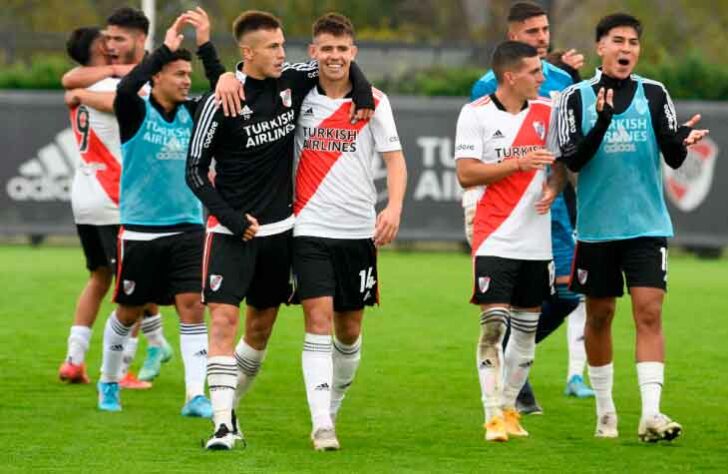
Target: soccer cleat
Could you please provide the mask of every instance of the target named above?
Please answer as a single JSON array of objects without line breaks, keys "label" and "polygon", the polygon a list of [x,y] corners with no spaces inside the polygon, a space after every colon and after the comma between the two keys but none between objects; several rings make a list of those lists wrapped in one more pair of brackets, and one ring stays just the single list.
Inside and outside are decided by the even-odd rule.
[{"label": "soccer cleat", "polygon": [[334,451],[340,449],[340,445],[333,427],[331,428],[320,428],[311,433],[311,438],[315,451]]},{"label": "soccer cleat", "polygon": [[508,434],[506,430],[505,422],[502,416],[495,416],[484,425],[485,431],[485,441],[504,442],[508,441]]},{"label": "soccer cleat", "polygon": [[528,437],[529,433],[521,426],[520,421],[521,416],[518,411],[512,408],[508,408],[503,410],[503,417],[506,431],[509,437]]},{"label": "soccer cleat", "polygon": [[182,416],[189,417],[212,418],[213,412],[211,403],[204,395],[197,395],[186,402],[181,411]]},{"label": "soccer cleat", "polygon": [[527,380],[519,393],[516,400],[516,410],[523,415],[539,415],[543,414],[543,410],[536,400],[530,383]]},{"label": "soccer cleat", "polygon": [[235,410],[233,410],[232,413],[233,437],[234,436],[236,441],[240,441],[245,444],[245,440],[244,435],[240,426]]},{"label": "soccer cleat", "polygon": [[161,368],[161,364],[171,360],[173,353],[171,346],[166,342],[161,346],[151,346],[147,347],[147,355],[139,374],[138,378],[143,381],[151,381],[159,375]]},{"label": "soccer cleat", "polygon": [[225,424],[221,424],[205,444],[205,449],[210,450],[231,450],[235,445],[236,439],[233,433]]},{"label": "soccer cleat", "polygon": [[90,381],[86,371],[85,364],[78,364],[80,365],[73,364],[69,361],[65,361],[59,369],[58,377],[61,381],[76,384],[88,384]]},{"label": "soccer cleat", "polygon": [[641,419],[638,430],[638,437],[643,442],[672,441],[681,435],[682,431],[682,426],[665,415],[660,413],[645,419]]},{"label": "soccer cleat", "polygon": [[609,412],[598,417],[596,429],[595,433],[595,437],[602,438],[618,438],[618,428],[617,430],[618,420],[616,412]]},{"label": "soccer cleat", "polygon": [[152,383],[147,381],[142,381],[138,379],[130,370],[125,376],[119,383],[120,387],[123,389],[141,390],[148,389],[152,387]]},{"label": "soccer cleat", "polygon": [[102,411],[117,412],[122,410],[120,399],[120,388],[118,383],[114,382],[109,382],[107,383],[99,381],[97,385],[98,395],[98,408]]},{"label": "soccer cleat", "polygon": [[567,396],[573,396],[579,398],[589,398],[595,396],[593,389],[588,386],[585,382],[582,376],[578,375],[573,375],[567,383],[564,393]]}]

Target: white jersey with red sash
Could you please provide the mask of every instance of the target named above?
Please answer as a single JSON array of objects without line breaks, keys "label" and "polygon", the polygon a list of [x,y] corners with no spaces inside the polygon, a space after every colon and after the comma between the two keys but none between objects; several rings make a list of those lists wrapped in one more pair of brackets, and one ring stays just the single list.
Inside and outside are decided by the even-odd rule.
[{"label": "white jersey with red sash", "polygon": [[[70,118],[81,159],[73,180],[71,198],[74,219],[77,224],[102,225],[119,224],[119,186],[121,171],[121,150],[119,130],[115,116],[110,113],[104,113],[83,104],[70,110]],[[108,78],[94,84],[87,89],[95,92],[115,92],[119,79]]]},{"label": "white jersey with red sash", "polygon": [[[478,201],[474,221],[473,256],[496,256],[504,258],[523,260],[552,260],[550,213],[540,215],[536,212],[535,205],[542,195],[546,170],[517,172],[482,188]],[[551,102],[546,99],[531,100],[518,114],[511,114],[502,109],[489,95],[464,106],[461,111],[457,126],[455,159],[476,158],[487,164],[493,164],[523,156],[535,149],[546,148],[552,108]]]},{"label": "white jersey with red sash", "polygon": [[299,117],[295,140],[296,158],[294,211],[296,218],[293,236],[310,236],[341,239],[364,239],[373,237],[375,225],[375,207],[377,196],[374,180],[375,162],[378,153],[402,150],[389,101],[383,92],[373,88],[375,103],[375,112],[370,120],[351,123],[349,117],[352,100],[347,98],[331,99],[315,87],[304,99]]}]

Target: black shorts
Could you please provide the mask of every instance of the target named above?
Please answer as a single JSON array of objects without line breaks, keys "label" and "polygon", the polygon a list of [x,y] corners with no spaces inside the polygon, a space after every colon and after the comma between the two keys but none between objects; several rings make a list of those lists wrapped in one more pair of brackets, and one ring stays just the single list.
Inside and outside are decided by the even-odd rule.
[{"label": "black shorts", "polygon": [[377,263],[377,251],[372,239],[337,239],[304,236],[294,238],[293,267],[296,284],[296,295],[298,300],[327,296],[333,297],[335,311],[356,311],[379,303]]},{"label": "black shorts", "polygon": [[293,292],[291,272],[292,229],[283,233],[262,237],[257,237],[249,241],[244,241],[239,237],[231,235],[215,233],[208,233],[206,237],[203,270],[203,303],[220,303],[238,306],[245,299],[247,304],[258,309],[271,308],[290,301]]},{"label": "black shorts", "polygon": [[474,265],[475,273],[473,295],[470,302],[478,305],[499,303],[508,304],[514,307],[521,308],[540,307],[544,301],[552,294],[555,276],[555,269],[553,261],[508,259],[494,256],[477,256]]},{"label": "black shorts", "polygon": [[112,271],[112,275],[116,273],[117,251],[117,238],[119,229],[119,225],[104,225],[100,226],[83,224],[76,224],[77,231],[86,260],[86,266],[89,271],[93,271],[101,267],[107,267]]},{"label": "black shorts", "polygon": [[139,306],[152,302],[162,305],[173,305],[175,295],[185,293],[201,293],[201,271],[204,231],[200,229],[145,241],[119,239],[119,266],[114,297],[116,303],[129,306]]},{"label": "black shorts", "polygon": [[623,295],[625,279],[628,287],[647,287],[667,290],[667,239],[663,237],[643,237],[631,239],[603,242],[577,242],[570,283],[570,290],[597,298],[610,297],[619,297]]}]

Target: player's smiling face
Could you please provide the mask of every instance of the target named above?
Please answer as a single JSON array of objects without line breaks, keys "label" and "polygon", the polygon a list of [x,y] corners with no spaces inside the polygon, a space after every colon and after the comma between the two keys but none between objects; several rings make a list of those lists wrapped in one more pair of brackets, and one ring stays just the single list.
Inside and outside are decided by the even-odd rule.
[{"label": "player's smiling face", "polygon": [[550,32],[548,19],[546,15],[542,15],[529,18],[521,22],[514,22],[509,24],[508,39],[513,41],[517,41],[528,44],[538,50],[538,55],[542,58],[547,55],[550,42]]},{"label": "player's smiling face", "polygon": [[282,72],[283,64],[285,60],[285,51],[284,47],[285,39],[281,29],[269,30],[265,29],[261,29],[246,34],[241,40],[241,45],[247,73],[253,77],[260,79],[267,78],[277,78],[281,76]]},{"label": "player's smiling face", "polygon": [[176,103],[182,102],[188,97],[191,84],[191,62],[183,60],[176,60],[165,65],[160,72],[154,75],[154,94],[159,95],[169,102]]},{"label": "player's smiling face", "polygon": [[105,32],[107,53],[110,59],[112,64],[134,64],[137,60],[141,58],[144,47],[145,36],[140,32],[115,25],[108,25]]},{"label": "player's smiling face", "polygon": [[350,66],[356,55],[357,48],[353,43],[353,38],[348,35],[341,35],[337,36],[329,33],[320,33],[314,38],[314,42],[309,48],[310,57],[318,61],[319,67],[319,73],[322,79],[330,81],[337,81],[348,80]]},{"label": "player's smiling face", "polygon": [[597,52],[602,60],[602,69],[604,73],[611,77],[619,79],[625,79],[630,76],[638,61],[640,53],[640,42],[638,33],[634,28],[627,26],[611,28],[608,34],[602,37],[597,44]]},{"label": "player's smiling face", "polygon": [[538,92],[540,87],[544,80],[541,61],[537,55],[529,58],[523,58],[521,68],[515,71],[506,73],[514,91],[525,100],[532,100],[538,98]]}]

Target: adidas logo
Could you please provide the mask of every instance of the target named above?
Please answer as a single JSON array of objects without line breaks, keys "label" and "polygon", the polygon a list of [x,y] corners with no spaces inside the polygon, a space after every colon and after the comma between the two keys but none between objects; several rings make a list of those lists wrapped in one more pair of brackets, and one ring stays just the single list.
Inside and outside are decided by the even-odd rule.
[{"label": "adidas logo", "polygon": [[205,349],[203,349],[194,354],[194,356],[200,356],[198,357],[207,356],[207,350]]},{"label": "adidas logo", "polygon": [[309,108],[305,110],[302,114],[304,116],[313,116],[314,114],[313,109],[314,108],[310,107]]},{"label": "adidas logo", "polygon": [[247,120],[252,116],[253,112],[248,106],[247,103],[243,108],[241,112],[242,115],[245,120]]},{"label": "adidas logo", "polygon": [[330,389],[330,387],[328,383],[325,382],[315,387],[314,391],[329,391]]},{"label": "adidas logo", "polygon": [[115,345],[111,345],[109,348],[110,351],[114,351],[116,352],[123,351],[124,348],[122,344],[117,344]]},{"label": "adidas logo", "polygon": [[13,201],[70,201],[70,195],[71,185],[75,169],[80,161],[72,128],[67,128],[56,135],[54,142],[43,147],[37,152],[37,156],[19,165],[19,176],[12,177],[7,182],[5,188],[8,195]]},{"label": "adidas logo", "polygon": [[491,139],[500,139],[505,138],[504,134],[499,130],[495,130],[497,131],[492,135]]}]

